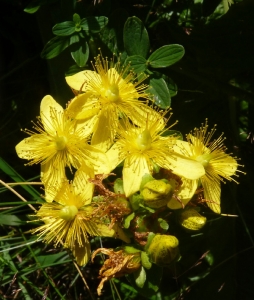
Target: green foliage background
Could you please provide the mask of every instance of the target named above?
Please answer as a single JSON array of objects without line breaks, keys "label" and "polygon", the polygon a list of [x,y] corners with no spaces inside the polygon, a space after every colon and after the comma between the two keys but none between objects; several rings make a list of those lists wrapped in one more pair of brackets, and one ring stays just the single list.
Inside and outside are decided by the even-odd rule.
[{"label": "green foliage background", "polygon": [[[217,124],[218,133],[225,132],[227,148],[240,158],[247,176],[240,176],[238,185],[227,183],[222,190],[222,213],[237,214],[237,218],[220,216],[207,224],[200,234],[192,235],[179,229],[181,260],[174,268],[165,269],[159,294],[145,297],[152,299],[254,299],[253,251],[254,171],[254,126],[253,122],[254,80],[254,4],[252,0],[240,0],[229,6],[229,1],[207,0],[158,0],[128,1],[106,0],[102,1],[40,0],[28,1],[2,0],[0,4],[0,164],[0,179],[5,182],[29,180],[38,180],[39,166],[25,167],[16,154],[15,146],[24,136],[19,129],[31,126],[30,122],[38,115],[40,102],[44,95],[50,94],[63,106],[73,95],[64,78],[64,74],[77,72],[84,61],[78,66],[73,59],[73,53],[79,50],[85,52],[89,48],[88,63],[97,54],[99,46],[104,56],[112,57],[112,52],[125,54],[124,49],[139,66],[159,48],[166,45],[182,45],[186,51],[184,57],[174,65],[159,70],[160,74],[154,73],[150,80],[165,78],[172,99],[173,119],[181,121],[174,129],[186,133],[198,126],[208,117],[210,125]],[[96,292],[99,263],[85,267],[84,274],[93,296],[89,295],[67,252],[36,242],[34,237],[26,233],[31,225],[27,222],[31,209],[5,188],[0,188],[0,296],[4,299],[91,299],[99,299]],[[49,60],[41,59],[41,52],[49,40],[53,38],[52,27],[59,23],[72,20],[74,12],[84,18],[90,16],[106,16],[109,22],[100,32],[84,38],[86,44],[74,49],[71,44],[59,55]],[[128,17],[138,17],[145,25],[149,38],[143,52],[138,53],[139,49],[128,48],[131,37],[123,36],[124,25]],[[136,299],[142,299],[124,278],[107,285],[102,299]],[[39,189],[26,186],[15,189],[36,207],[42,193]],[[94,238],[92,245],[97,248],[100,242]],[[105,246],[113,247],[112,241],[105,241]],[[210,251],[205,259],[201,259],[205,251]],[[115,292],[113,284],[118,288],[119,296]]]}]

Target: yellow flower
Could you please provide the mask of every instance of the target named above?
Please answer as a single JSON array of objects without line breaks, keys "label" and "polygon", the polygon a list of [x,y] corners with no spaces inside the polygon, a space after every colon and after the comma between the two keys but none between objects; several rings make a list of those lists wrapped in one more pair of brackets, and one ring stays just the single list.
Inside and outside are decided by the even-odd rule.
[{"label": "yellow flower", "polygon": [[146,174],[152,174],[155,166],[157,165],[165,169],[171,170],[176,174],[191,179],[196,179],[204,175],[204,167],[198,163],[183,156],[173,152],[172,148],[177,139],[173,136],[164,137],[161,135],[165,130],[163,116],[157,113],[152,113],[147,119],[146,126],[136,127],[129,124],[129,122],[125,122],[124,127],[120,126],[118,130],[119,136],[117,141],[107,153],[108,157],[112,164],[112,169],[113,169],[124,160],[123,175],[123,183],[125,194],[128,197],[139,190],[142,178]]},{"label": "yellow flower", "polygon": [[[127,116],[134,124],[139,125],[145,123],[144,116],[153,109],[144,104],[144,98],[148,99],[148,94],[145,93],[146,86],[140,83],[146,78],[138,78],[134,73],[126,71],[129,68],[122,68],[119,61],[115,63],[111,62],[104,58],[98,55],[95,61],[94,71],[83,71],[71,76],[65,78],[70,87],[77,91],[81,91],[86,93],[74,98],[67,109],[70,116],[86,124],[90,122],[89,127],[93,130],[93,134],[91,144],[96,145],[99,149],[108,150],[113,143],[118,123],[118,118],[123,115]],[[138,99],[143,97],[143,102]]]},{"label": "yellow flower", "polygon": [[[41,173],[42,181],[47,185],[60,185],[65,177],[65,166],[71,168],[72,166],[77,169],[84,163],[94,168],[96,173],[109,173],[109,168],[105,153],[87,144],[87,139],[88,135],[84,128],[77,129],[75,126],[75,120],[70,119],[65,113],[63,109],[49,94],[42,99],[40,109],[40,117],[38,122],[34,126],[35,131],[25,130],[31,136],[23,140],[16,146],[16,150],[19,157],[30,160],[29,165],[37,163],[41,163]],[[47,200],[52,202],[53,198]]]},{"label": "yellow flower", "polygon": [[88,238],[89,235],[96,236],[114,236],[116,232],[112,229],[110,229],[95,216],[94,209],[90,204],[93,190],[93,184],[84,184],[82,171],[78,170],[72,183],[65,181],[55,197],[55,201],[51,203],[44,203],[38,211],[36,215],[37,218],[45,223],[45,224],[31,231],[35,233],[47,243],[53,242],[56,246],[60,244],[67,248],[71,249],[79,265],[83,265],[86,264],[90,257],[90,246]]},{"label": "yellow flower", "polygon": [[225,153],[226,149],[223,143],[224,139],[223,134],[217,139],[211,141],[213,135],[215,131],[215,127],[208,133],[208,126],[207,121],[199,129],[195,127],[194,131],[187,135],[187,142],[181,141],[177,141],[173,150],[185,156],[198,162],[203,166],[205,173],[200,179],[204,190],[204,196],[208,206],[216,213],[221,213],[220,204],[220,199],[221,191],[220,182],[224,178],[228,180],[235,180],[230,177],[236,173],[238,164],[236,159]]}]

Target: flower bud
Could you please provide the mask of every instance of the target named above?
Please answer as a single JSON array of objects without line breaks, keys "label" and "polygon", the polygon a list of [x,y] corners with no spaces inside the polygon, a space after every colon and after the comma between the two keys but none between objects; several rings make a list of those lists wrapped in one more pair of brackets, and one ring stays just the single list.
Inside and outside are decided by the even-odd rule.
[{"label": "flower bud", "polygon": [[152,262],[160,266],[166,266],[168,265],[175,260],[177,260],[180,256],[178,246],[179,243],[177,238],[175,236],[167,235],[162,235],[156,234],[151,241],[147,247],[147,252],[149,255]]},{"label": "flower bud", "polygon": [[196,210],[192,208],[189,208],[182,211],[179,216],[179,222],[183,228],[194,231],[202,229],[203,227],[206,223],[206,217],[203,216],[198,213],[197,210]]},{"label": "flower bud", "polygon": [[148,206],[152,208],[159,208],[164,206],[167,205],[173,194],[173,189],[171,185],[162,180],[154,180],[147,182],[144,186],[141,192],[141,194],[144,200],[144,203]]}]

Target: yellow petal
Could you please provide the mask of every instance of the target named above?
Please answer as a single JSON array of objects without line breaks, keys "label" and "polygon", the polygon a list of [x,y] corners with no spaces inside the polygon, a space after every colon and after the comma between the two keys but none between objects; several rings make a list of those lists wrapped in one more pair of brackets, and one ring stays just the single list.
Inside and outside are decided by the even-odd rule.
[{"label": "yellow petal", "polygon": [[90,164],[93,164],[95,174],[109,174],[112,169],[111,164],[106,153],[99,149],[90,145],[87,145],[86,147],[89,151],[89,160]]},{"label": "yellow petal", "polygon": [[107,152],[106,154],[110,162],[111,166],[111,171],[115,169],[123,160],[123,159],[120,155],[120,146],[118,142],[116,142]]},{"label": "yellow petal", "polygon": [[83,246],[80,246],[76,240],[74,247],[72,250],[73,255],[75,258],[79,266],[83,266],[87,264],[90,259],[91,255],[91,250],[90,243],[86,241],[85,242],[83,238]]},{"label": "yellow petal", "polygon": [[145,157],[141,155],[131,155],[131,156],[125,159],[123,171],[123,185],[126,197],[129,197],[140,189],[140,185],[142,180],[142,177],[146,174],[150,174],[150,167],[148,164],[146,157]]},{"label": "yellow petal", "polygon": [[220,201],[221,191],[220,182],[216,180],[208,180],[205,175],[202,179],[201,177],[201,182],[204,189],[204,198],[206,201],[206,203],[211,210],[218,214],[222,213],[221,212]]},{"label": "yellow petal", "polygon": [[[96,125],[96,128],[94,128],[94,132],[92,137],[91,144],[92,145],[105,152],[110,148],[114,139],[115,133],[115,126],[114,126],[109,122],[114,118],[113,114],[109,119],[106,115],[102,114],[101,114]],[[114,114],[114,112],[111,113]],[[113,123],[115,122],[114,120]]]},{"label": "yellow petal", "polygon": [[193,180],[198,179],[204,175],[205,175],[205,170],[202,164],[201,163],[183,156],[184,155],[177,154],[173,154],[174,159],[170,161],[172,162],[171,163],[170,167],[174,174],[178,175],[178,176]]},{"label": "yellow petal", "polygon": [[191,147],[189,143],[184,141],[178,140],[176,140],[174,145],[173,147],[173,151],[179,154],[187,157],[191,157],[193,154],[193,147]]},{"label": "yellow petal", "polygon": [[178,198],[182,201],[180,202],[176,199],[173,196],[167,205],[169,209],[179,209],[183,208],[182,204],[185,206],[191,199],[195,193],[197,189],[198,185],[198,180],[190,180],[183,178],[181,178],[182,182],[182,184],[178,192],[176,193]]},{"label": "yellow petal", "polygon": [[[127,113],[126,113],[133,122],[137,125],[142,127],[146,125],[147,119],[151,120],[149,121],[150,125],[154,121],[155,128],[154,129],[158,132],[164,129],[165,125],[165,123],[161,115],[156,111],[149,106],[141,103],[140,105],[135,105],[131,111],[131,116]],[[153,128],[148,128],[151,132],[152,135],[154,132]]]},{"label": "yellow petal", "polygon": [[44,127],[45,131],[49,133],[54,135],[55,133],[55,129],[56,129],[54,120],[55,121],[56,121],[55,116],[58,116],[59,118],[59,115],[63,114],[63,110],[62,106],[57,103],[53,98],[52,96],[48,95],[42,99],[40,107],[40,113],[41,121]]},{"label": "yellow petal", "polygon": [[[229,177],[235,174],[238,166],[237,162],[234,158],[230,156],[225,154],[226,155],[221,158],[216,159],[216,156],[209,161],[210,164],[217,174],[227,179],[230,179],[227,177]],[[216,152],[215,153],[216,155]]]},{"label": "yellow petal", "polygon": [[115,232],[114,230],[109,228],[110,227],[104,224],[97,224],[96,227],[98,231],[100,236],[109,237],[113,237],[115,236]]},{"label": "yellow petal", "polygon": [[66,110],[66,113],[77,120],[87,119],[92,117],[97,114],[100,110],[100,105],[97,98],[92,97],[92,94],[89,92],[77,96],[71,101]]},{"label": "yellow petal", "polygon": [[16,147],[16,151],[19,157],[25,159],[31,160],[32,161],[28,164],[33,164],[42,163],[53,158],[56,153],[56,148],[54,144],[50,142],[50,138],[45,134],[34,134],[30,137],[26,138],[19,143]]},{"label": "yellow petal", "polygon": [[48,202],[52,202],[54,199],[57,193],[60,189],[61,188],[64,181],[66,181],[65,168],[65,167],[64,163],[58,164],[58,166],[56,169],[53,165],[51,161],[47,163],[41,165],[41,180],[45,186],[45,200]]},{"label": "yellow petal", "polygon": [[131,242],[130,238],[126,235],[124,231],[119,224],[115,223],[113,227],[114,232],[115,230],[115,234],[114,236],[119,239],[120,239],[126,243],[130,243]]},{"label": "yellow petal", "polygon": [[29,160],[33,159],[32,153],[36,147],[36,143],[40,141],[40,135],[38,134],[39,135],[34,135],[30,137],[24,139],[18,144],[17,144],[15,148],[18,156],[23,159],[27,159]]},{"label": "yellow petal", "polygon": [[97,107],[99,106],[90,109],[86,109],[86,105],[83,110],[79,112],[76,116],[76,120],[80,120],[93,118],[93,117],[97,116],[98,119],[98,116],[96,115],[98,115],[100,111],[100,107]]},{"label": "yellow petal", "polygon": [[86,91],[86,82],[88,82],[91,80],[95,80],[95,81],[99,80],[99,83],[101,80],[99,74],[96,73],[96,72],[88,70],[84,71],[82,71],[71,76],[69,76],[65,78],[68,85],[73,89],[77,91]]},{"label": "yellow petal", "polygon": [[83,132],[85,138],[87,138],[93,133],[94,129],[95,126],[98,120],[98,119],[97,115],[94,116],[88,119],[76,120],[75,125],[75,131],[77,132],[82,131],[82,134]]},{"label": "yellow petal", "polygon": [[84,205],[90,204],[93,196],[94,186],[95,185],[88,181],[90,178],[94,178],[94,169],[90,166],[86,165],[88,164],[83,163],[81,167],[79,168],[75,174],[75,177],[73,181],[74,190],[76,195],[81,195],[82,199],[83,199]]},{"label": "yellow petal", "polygon": [[111,230],[107,225],[101,224],[97,224],[97,229],[99,232],[100,236],[109,237],[113,237],[118,238],[122,240],[127,243],[130,243],[130,238],[126,235],[121,227],[116,223]]}]

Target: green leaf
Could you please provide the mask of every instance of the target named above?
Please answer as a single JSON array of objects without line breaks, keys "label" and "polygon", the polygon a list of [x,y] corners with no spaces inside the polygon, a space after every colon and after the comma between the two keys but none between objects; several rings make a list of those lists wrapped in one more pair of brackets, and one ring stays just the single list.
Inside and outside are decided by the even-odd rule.
[{"label": "green leaf", "polygon": [[127,11],[121,8],[117,8],[119,9],[114,10],[112,14],[109,17],[109,21],[107,25],[103,29],[100,33],[100,37],[104,44],[108,47],[111,52],[117,54],[115,55],[119,55],[119,52],[123,53],[124,48],[123,43],[123,29],[125,22],[128,17],[128,15]]},{"label": "green leaf", "polygon": [[51,254],[42,256],[37,256],[37,260],[40,264],[40,267],[46,267],[51,265],[68,255],[66,251],[62,251],[60,252],[55,254]]},{"label": "green leaf", "polygon": [[124,249],[125,252],[129,254],[138,253],[139,253],[142,251],[132,246],[123,246],[125,247],[120,247],[120,249]]},{"label": "green leaf", "polygon": [[146,90],[151,94],[152,98],[150,99],[154,101],[156,105],[163,109],[170,107],[171,103],[171,99],[169,90],[165,81],[163,78],[155,79],[157,78],[152,78],[149,84],[150,86],[151,87]]},{"label": "green leaf", "polygon": [[149,65],[154,68],[163,68],[172,65],[178,61],[182,58],[184,54],[184,50],[183,46],[176,44],[172,44],[174,45],[167,45],[163,46],[152,53],[148,59]]},{"label": "green leaf", "polygon": [[52,29],[53,33],[58,36],[68,36],[74,33],[75,31],[75,23],[72,21],[64,21],[66,22],[59,23],[55,25]]},{"label": "green leaf", "polygon": [[43,50],[42,49],[41,57],[47,59],[51,59],[57,56],[69,46],[69,37],[61,37],[55,36],[57,37],[52,38],[45,46]]},{"label": "green leaf", "polygon": [[210,266],[212,266],[214,263],[214,257],[212,253],[210,252],[209,252],[205,255],[205,259]]},{"label": "green leaf", "polygon": [[146,269],[150,269],[152,267],[152,263],[150,261],[147,253],[143,251],[141,253],[141,258],[142,266],[146,268]]},{"label": "green leaf", "polygon": [[147,31],[142,22],[139,18],[135,17],[132,17],[128,18],[124,26],[123,38],[124,42],[124,46],[126,51],[129,56],[138,55],[142,56],[146,58],[150,49],[150,45],[149,38]]},{"label": "green leaf", "polygon": [[130,69],[133,69],[135,73],[140,74],[141,72],[145,72],[147,68],[146,59],[143,57],[139,55],[133,55],[135,56],[131,56],[127,57],[126,61],[125,62],[126,65],[130,64]]},{"label": "green leaf", "polygon": [[75,65],[70,66],[65,73],[65,77],[73,75],[83,70],[84,70],[84,68],[80,68],[76,65],[78,64],[73,64]]},{"label": "green leaf", "polygon": [[100,32],[102,28],[103,28],[107,25],[108,21],[108,18],[103,16],[98,16],[100,17],[89,17],[82,19],[80,25],[82,29],[90,33],[96,33]]},{"label": "green leaf", "polygon": [[134,276],[136,285],[140,288],[143,288],[144,285],[146,280],[146,272],[143,266],[138,270],[139,271],[134,272]]},{"label": "green leaf", "polygon": [[79,34],[73,34],[70,38],[70,45],[71,45],[80,41],[80,39]]},{"label": "green leaf", "polygon": [[26,282],[25,281],[22,283],[23,282],[19,281],[18,284],[19,287],[22,292],[22,296],[23,295],[25,300],[32,300],[32,298],[29,294],[29,293],[24,284],[22,284]]},{"label": "green leaf", "polygon": [[158,266],[154,264],[152,264],[152,267],[148,270],[146,270],[146,280],[142,288],[139,287],[135,285],[135,280],[131,274],[127,276],[128,280],[132,283],[133,287],[142,295],[148,298],[149,300],[151,297],[151,296],[158,292],[162,276],[163,268]]},{"label": "green leaf", "polygon": [[147,206],[142,205],[144,204],[139,204],[139,206],[143,208],[149,212],[151,213],[155,213],[155,210]]},{"label": "green leaf", "polygon": [[161,228],[167,231],[169,227],[169,225],[164,219],[160,218],[158,218],[158,222],[159,222]]},{"label": "green leaf", "polygon": [[32,14],[36,12],[37,12],[40,7],[41,6],[32,6],[28,5],[24,10],[24,12],[26,12]]},{"label": "green leaf", "polygon": [[34,0],[32,1],[28,4],[24,10],[24,12],[32,14],[36,12],[37,10],[38,12],[38,10],[43,3],[44,5],[44,0]]},{"label": "green leaf", "polygon": [[80,16],[76,13],[73,15],[73,22],[76,24],[80,24],[81,20]]},{"label": "green leaf", "polygon": [[134,212],[130,214],[126,217],[125,218],[123,223],[123,227],[127,229],[128,227],[129,229],[130,223],[134,218],[135,217],[135,213]]},{"label": "green leaf", "polygon": [[140,202],[141,203],[143,202],[143,200],[142,196],[141,196],[137,194],[134,194],[129,198],[132,209],[133,211],[134,209],[134,211],[139,209]]},{"label": "green leaf", "polygon": [[32,14],[36,12],[37,12],[41,5],[50,4],[55,2],[58,0],[33,0],[33,2],[32,0],[24,10],[26,12]]},{"label": "green leaf", "polygon": [[175,83],[171,78],[163,74],[162,77],[165,81],[168,87],[170,94],[171,97],[176,96],[178,91],[177,85]]},{"label": "green leaf", "polygon": [[79,67],[84,67],[88,59],[89,55],[89,48],[87,42],[86,42],[81,45],[82,44],[75,45],[77,49],[75,51],[71,51],[71,55],[74,60]]},{"label": "green leaf", "polygon": [[[15,171],[5,160],[0,157],[0,169],[6,174],[13,180],[16,182],[26,182],[26,180]],[[25,190],[35,199],[39,201],[41,201],[40,193],[35,189],[31,186],[27,185],[21,185],[21,187]]]},{"label": "green leaf", "polygon": [[23,221],[15,215],[13,215],[1,214],[0,219],[0,224],[4,225],[15,226],[20,226],[23,222],[23,224],[27,223]]}]

